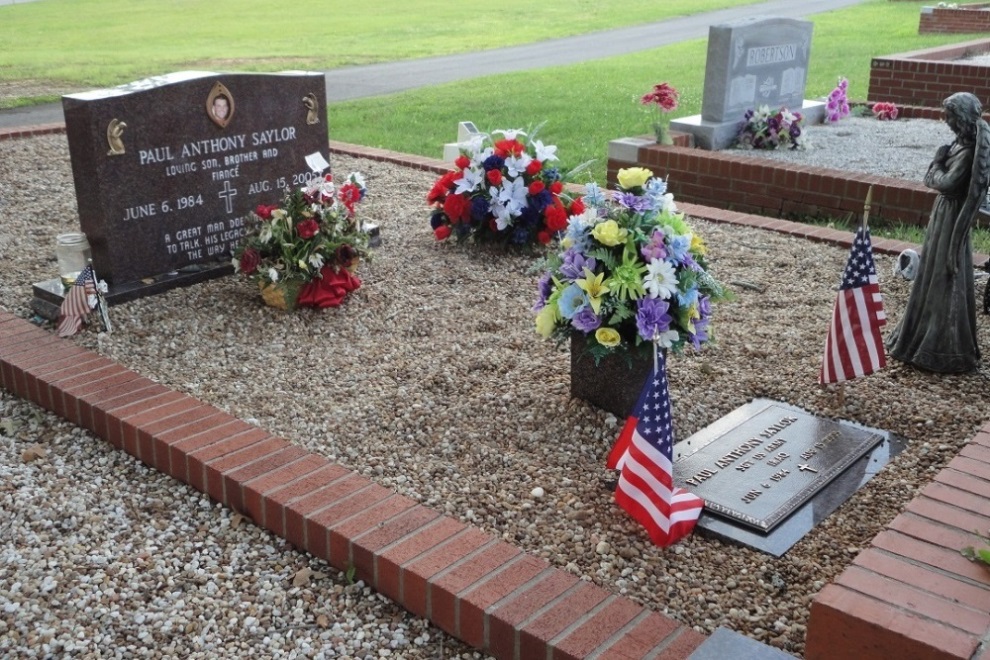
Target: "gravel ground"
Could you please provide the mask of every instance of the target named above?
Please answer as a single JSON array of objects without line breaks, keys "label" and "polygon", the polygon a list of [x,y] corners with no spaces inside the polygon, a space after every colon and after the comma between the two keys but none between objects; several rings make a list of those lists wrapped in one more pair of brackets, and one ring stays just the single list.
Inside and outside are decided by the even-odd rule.
[{"label": "gravel ground", "polygon": [[[846,384],[842,404],[835,388],[816,385],[824,336],[848,251],[751,229],[692,221],[709,245],[715,276],[764,286],[763,292],[737,287],[737,299],[716,309],[716,345],[669,361],[678,438],[685,438],[757,396],[778,399],[824,416],[848,419],[905,436],[911,445],[884,470],[780,559],[695,535],[667,550],[658,548],[614,505],[604,461],[619,428],[616,418],[570,397],[568,351],[538,339],[530,311],[536,277],[531,256],[482,253],[433,241],[423,200],[433,175],[387,164],[335,156],[336,171],[361,170],[370,184],[365,218],[380,225],[385,243],[359,272],[365,283],[341,309],[286,314],[264,307],[249,283],[231,277],[112,307],[113,335],[88,328],[73,340],[158,381],[258,424],[446,514],[476,525],[559,567],[708,633],[721,625],[801,656],[811,601],[955,454],[986,418],[985,396],[990,371],[948,376],[923,373],[895,362],[881,373]],[[482,657],[238,517],[43,411],[0,392],[0,557],[0,655],[41,656],[88,643],[81,655],[208,657]],[[31,283],[52,276],[54,234],[78,226],[65,138],[60,135],[0,142],[0,254],[0,307],[28,317]],[[906,303],[910,283],[892,277],[892,258],[877,256],[888,315],[895,324]],[[327,575],[295,587],[292,578],[306,567]],[[979,317],[980,343],[990,351],[988,317]],[[927,147],[921,169],[935,149]]]}]

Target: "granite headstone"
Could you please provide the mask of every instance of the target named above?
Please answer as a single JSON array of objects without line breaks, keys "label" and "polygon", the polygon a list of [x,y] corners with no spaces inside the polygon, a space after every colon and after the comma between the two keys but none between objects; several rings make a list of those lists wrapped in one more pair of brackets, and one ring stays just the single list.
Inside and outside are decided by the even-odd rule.
[{"label": "granite headstone", "polygon": [[118,87],[62,97],[81,228],[92,247],[93,263],[99,277],[110,284],[109,302],[128,299],[231,272],[230,251],[245,232],[247,216],[258,204],[277,204],[287,188],[302,186],[312,174],[305,157],[318,153],[328,158],[325,78],[322,73],[298,72],[271,74],[184,71],[147,79]]},{"label": "granite headstone", "polygon": [[805,101],[804,97],[811,47],[813,23],[802,20],[772,17],[753,17],[710,27],[709,34],[701,115],[674,120],[671,124],[672,129],[693,133],[698,146],[708,149],[724,149],[734,141],[744,114],[749,109],[765,105],[773,109],[784,107],[804,114],[807,123],[820,122],[824,114],[824,104]]}]

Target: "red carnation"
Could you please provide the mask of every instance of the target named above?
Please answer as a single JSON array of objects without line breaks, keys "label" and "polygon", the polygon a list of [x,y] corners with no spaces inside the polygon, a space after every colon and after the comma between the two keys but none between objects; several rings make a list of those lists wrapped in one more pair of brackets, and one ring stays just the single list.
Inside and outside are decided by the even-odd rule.
[{"label": "red carnation", "polygon": [[462,154],[454,162],[455,166],[460,169],[463,170],[469,167],[471,162],[470,158]]},{"label": "red carnation", "polygon": [[451,232],[451,227],[448,225],[443,225],[433,230],[437,241],[441,241],[446,239],[450,236]]},{"label": "red carnation", "polygon": [[318,233],[320,228],[318,223],[314,219],[310,218],[296,224],[296,228],[297,234],[303,239],[310,239]]},{"label": "red carnation", "polygon": [[554,195],[558,195],[562,192],[563,188],[563,183],[559,181],[555,181],[550,185],[550,190]]},{"label": "red carnation", "polygon": [[566,211],[560,206],[554,205],[549,207],[545,211],[545,222],[546,226],[550,231],[555,232],[560,231],[567,227],[568,217]]},{"label": "red carnation", "polygon": [[495,154],[503,158],[510,154],[516,156],[520,155],[525,151],[525,146],[515,139],[511,140],[503,139],[494,143]]},{"label": "red carnation", "polygon": [[242,254],[239,261],[239,267],[242,272],[249,275],[255,272],[260,264],[261,258],[260,253],[253,248],[246,248]]},{"label": "red carnation", "polygon": [[493,186],[497,186],[501,185],[502,179],[502,174],[500,170],[495,169],[489,170],[486,174],[486,178]]},{"label": "red carnation", "polygon": [[338,197],[348,210],[349,212],[353,214],[355,204],[361,200],[361,189],[355,184],[349,182],[340,187],[338,193]]},{"label": "red carnation", "polygon": [[447,197],[443,204],[443,211],[448,216],[452,223],[456,223],[468,220],[470,215],[471,202],[468,197],[462,194],[452,194]]},{"label": "red carnation", "polygon": [[532,176],[540,172],[542,168],[542,162],[534,159],[529,164],[526,169],[526,173]]},{"label": "red carnation", "polygon": [[579,197],[572,202],[569,209],[569,213],[572,215],[579,215],[585,212],[586,208],[582,198]]},{"label": "red carnation", "polygon": [[260,217],[265,220],[270,220],[274,210],[278,209],[278,205],[258,205],[256,208],[255,213]]},{"label": "red carnation", "polygon": [[551,240],[551,235],[546,231],[540,231],[537,235],[537,240],[542,244],[547,245]]},{"label": "red carnation", "polygon": [[455,186],[454,181],[462,176],[462,172],[452,171],[444,174],[441,178],[436,181],[427,196],[428,203],[434,203],[443,201],[448,192]]},{"label": "red carnation", "polygon": [[679,92],[666,82],[655,85],[652,91],[641,98],[641,103],[645,105],[655,104],[660,109],[665,112],[670,112],[678,107]]},{"label": "red carnation", "polygon": [[537,180],[529,185],[528,190],[529,194],[534,196],[537,195],[545,189],[545,184],[541,181]]}]

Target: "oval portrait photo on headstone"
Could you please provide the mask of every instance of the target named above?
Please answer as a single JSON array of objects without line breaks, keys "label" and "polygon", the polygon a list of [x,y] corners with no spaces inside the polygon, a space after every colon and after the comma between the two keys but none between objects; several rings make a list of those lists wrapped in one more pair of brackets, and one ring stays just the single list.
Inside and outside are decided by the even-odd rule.
[{"label": "oval portrait photo on headstone", "polygon": [[206,103],[207,114],[214,123],[223,129],[229,123],[234,113],[234,102],[233,97],[227,88],[221,83],[217,81],[211,90]]}]

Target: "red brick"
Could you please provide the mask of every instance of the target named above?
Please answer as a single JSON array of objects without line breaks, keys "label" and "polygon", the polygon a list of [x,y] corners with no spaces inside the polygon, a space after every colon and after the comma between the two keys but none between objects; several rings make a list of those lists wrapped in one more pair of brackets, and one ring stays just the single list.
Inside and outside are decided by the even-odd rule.
[{"label": "red brick", "polygon": [[298,498],[286,504],[284,510],[286,533],[285,538],[298,547],[303,548],[308,548],[307,529],[307,519],[315,513],[371,485],[371,482],[362,476],[352,472],[347,472],[329,483]]},{"label": "red brick", "polygon": [[565,630],[585,619],[589,611],[593,611],[609,597],[609,593],[600,587],[580,581],[551,607],[524,626],[519,633],[520,657],[544,657],[553,646],[552,641]]},{"label": "red brick", "polygon": [[367,581],[377,589],[377,580],[374,575],[375,554],[382,549],[414,533],[437,519],[441,514],[421,505],[417,505],[403,511],[399,514],[360,534],[351,539],[350,546],[351,561],[358,573],[369,576]]},{"label": "red brick", "polygon": [[248,427],[246,423],[230,415],[211,406],[206,406],[202,415],[191,416],[181,424],[159,429],[153,426],[146,429],[151,435],[152,454],[155,467],[163,472],[171,474],[171,446],[187,441],[191,438],[201,438],[204,433],[229,425],[242,424],[241,428]]},{"label": "red brick", "polygon": [[974,637],[956,628],[893,608],[887,604],[831,583],[821,591],[812,603],[805,652],[805,660],[835,660],[837,649],[842,649],[844,657],[860,660],[890,660],[894,658],[924,658],[928,660],[957,660],[970,658],[979,643]]},{"label": "red brick", "polygon": [[908,585],[924,590],[944,599],[955,600],[965,606],[979,611],[990,612],[990,589],[976,585],[967,580],[955,579],[952,575],[924,567],[903,558],[887,554],[872,548],[867,548],[854,559],[854,565]]},{"label": "red brick", "polygon": [[[917,497],[907,506],[906,511],[929,519],[940,524],[950,526],[965,532],[990,529],[990,517],[973,512],[927,497]],[[990,499],[985,499],[983,504],[990,509]]]},{"label": "red brick", "polygon": [[486,610],[524,585],[542,572],[551,570],[549,565],[545,560],[529,555],[520,555],[475,585],[459,595],[458,602],[458,626],[460,639],[477,648],[483,648],[485,644],[485,628]]},{"label": "red brick", "polygon": [[966,444],[960,452],[959,456],[970,458],[983,463],[990,464],[990,447],[984,446],[970,442]]},{"label": "red brick", "polygon": [[990,481],[986,481],[957,470],[951,469],[942,469],[934,478],[935,482],[945,484],[957,489],[976,495],[981,498],[985,498],[987,493],[990,492]]},{"label": "red brick", "polygon": [[899,516],[888,526],[888,530],[895,530],[912,537],[945,548],[952,548],[956,549],[967,545],[971,540],[971,534],[949,527],[944,526],[923,518],[906,513]]},{"label": "red brick", "polygon": [[[127,391],[103,401],[97,406],[91,406],[91,414],[93,421],[93,432],[99,437],[105,440],[109,440],[109,428],[112,414],[115,410],[132,403],[152,398],[168,392],[167,388],[150,380],[146,381],[142,381],[149,383],[143,386],[135,385],[135,389]],[[111,420],[119,426],[119,419]],[[122,384],[122,388],[127,386]]]},{"label": "red brick", "polygon": [[637,660],[648,657],[650,653],[676,635],[681,627],[677,622],[657,613],[644,610],[641,614],[635,617],[616,638],[613,643],[605,645],[600,654],[599,658],[611,660]]},{"label": "red brick", "polygon": [[375,584],[379,592],[395,601],[402,603],[402,576],[401,565],[420,555],[454,535],[466,529],[466,525],[451,518],[441,517],[434,523],[430,523],[422,527],[415,533],[398,541],[396,544],[382,549],[375,559]]},{"label": "red brick", "polygon": [[544,607],[572,588],[579,582],[578,578],[557,569],[553,569],[541,574],[537,581],[520,593],[500,604],[488,613],[489,626],[487,648],[495,657],[513,657],[519,641],[517,630]]},{"label": "red brick", "polygon": [[[416,502],[410,498],[387,491],[392,494],[361,511],[355,512],[348,517],[334,523],[328,527],[329,535],[329,562],[344,571],[352,566],[351,542],[355,537],[375,529],[386,521],[416,506]],[[373,570],[361,574],[361,579],[370,580],[373,576]]]},{"label": "red brick", "polygon": [[93,425],[90,406],[81,400],[81,396],[130,380],[133,372],[117,364],[112,364],[104,368],[86,374],[82,374],[76,378],[52,384],[48,389],[48,395],[51,399],[53,411],[57,406],[58,391],[61,391],[62,404],[66,418],[78,425],[90,429]]},{"label": "red brick", "polygon": [[592,615],[579,626],[561,639],[555,642],[552,656],[554,660],[563,660],[567,658],[585,658],[605,643],[624,627],[645,611],[643,607],[625,597],[611,596],[599,611]]},{"label": "red brick", "polygon": [[436,576],[428,586],[427,610],[430,620],[436,625],[453,635],[459,636],[457,625],[459,604],[458,595],[502,568],[520,555],[521,551],[505,542],[497,541],[492,545],[484,548],[461,563]]},{"label": "red brick", "polygon": [[[339,499],[329,506],[320,509],[307,516],[306,524],[305,549],[312,554],[343,570],[347,568],[346,562],[335,561],[331,554],[331,528],[357,514],[366,512],[369,508],[393,495],[392,491],[368,480],[364,487],[350,495]],[[338,547],[338,552],[346,552],[346,546],[342,548]]]},{"label": "red brick", "polygon": [[151,442],[151,434],[161,432],[199,419],[215,412],[214,408],[201,403],[194,398],[183,395],[182,397],[172,402],[155,408],[122,421],[123,449],[149,465],[153,464],[153,452]]},{"label": "red brick", "polygon": [[244,511],[258,524],[269,529],[264,518],[264,498],[266,493],[284,486],[303,476],[329,465],[327,459],[315,454],[307,453],[299,458],[282,466],[259,475],[242,483],[242,501]]},{"label": "red brick", "polygon": [[[258,429],[236,418],[231,418],[227,422],[212,426],[195,434],[187,435],[180,440],[168,444],[168,455],[161,469],[173,477],[185,483],[190,483],[190,476],[188,456],[203,449],[242,434]],[[156,462],[158,458],[156,453]]]},{"label": "red brick", "polygon": [[951,548],[941,547],[888,529],[875,537],[872,541],[873,546],[911,560],[926,564],[939,570],[944,570],[962,577],[977,580],[985,579],[985,570],[974,563],[967,560],[959,553],[958,549],[972,544],[972,539],[962,542]]},{"label": "red brick", "polygon": [[107,440],[116,447],[123,448],[123,439],[124,435],[123,424],[124,420],[143,414],[152,409],[187,398],[184,394],[169,390],[165,390],[159,394],[137,400],[129,404],[117,408],[107,415]]},{"label": "red brick", "polygon": [[[310,494],[336,480],[353,473],[337,464],[329,464],[286,485],[266,493],[263,505],[265,526],[274,533],[290,541],[290,534],[287,525],[287,506],[296,500]],[[299,540],[293,544],[301,547],[304,534],[301,517],[296,528],[291,536]]]},{"label": "red brick", "polygon": [[422,555],[411,560],[401,566],[401,575],[400,579],[402,595],[401,605],[418,616],[427,616],[427,593],[429,580],[438,573],[456,563],[479,548],[491,542],[493,537],[477,528],[467,527],[461,532],[453,536]]},{"label": "red brick", "polygon": [[902,610],[920,615],[958,628],[980,637],[990,629],[990,614],[974,610],[966,606],[924,591],[911,585],[907,585],[852,564],[841,574],[835,583],[888,603],[893,610]]},{"label": "red brick", "polygon": [[73,392],[71,396],[75,399],[82,425],[91,431],[96,432],[96,411],[99,403],[116,397],[124,393],[150,386],[155,383],[130,370],[126,370],[116,376],[95,382],[85,389]]},{"label": "red brick", "polygon": [[[206,464],[206,487],[212,497],[228,506],[235,511],[245,511],[241,501],[241,482],[271,471],[295,460],[305,454],[306,450],[282,438],[273,437],[212,461]],[[220,497],[213,496],[219,487]]]},{"label": "red brick", "polygon": [[208,477],[207,472],[207,463],[217,458],[263,442],[273,437],[266,431],[257,427],[253,427],[240,433],[209,444],[186,454],[188,477],[187,483],[201,492],[207,492]]}]

